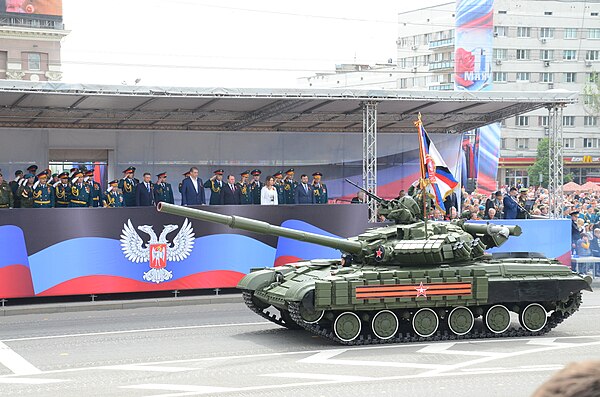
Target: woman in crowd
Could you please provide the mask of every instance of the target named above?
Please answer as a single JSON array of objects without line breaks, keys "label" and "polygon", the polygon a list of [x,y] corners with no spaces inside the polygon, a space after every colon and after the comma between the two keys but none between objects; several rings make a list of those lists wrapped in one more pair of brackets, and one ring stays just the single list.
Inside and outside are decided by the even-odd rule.
[{"label": "woman in crowd", "polygon": [[278,199],[277,190],[274,185],[274,176],[266,176],[265,184],[261,190],[261,205],[278,205]]}]

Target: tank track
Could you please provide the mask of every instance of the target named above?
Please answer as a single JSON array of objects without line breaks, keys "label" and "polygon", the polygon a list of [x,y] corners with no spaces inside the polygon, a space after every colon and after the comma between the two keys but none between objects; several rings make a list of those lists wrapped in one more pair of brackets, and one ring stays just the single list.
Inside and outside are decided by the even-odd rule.
[{"label": "tank track", "polygon": [[267,312],[266,308],[262,309],[257,306],[256,305],[253,300],[253,295],[252,291],[243,290],[242,294],[245,303],[248,308],[262,317],[278,325],[291,329],[295,330],[302,329],[302,326],[298,324],[295,320],[293,320],[288,312],[282,311],[280,309],[280,319],[274,314]]},{"label": "tank track", "polygon": [[[352,346],[355,345],[365,345],[391,343],[402,343],[457,340],[508,337],[516,337],[539,336],[547,333],[567,318],[572,314],[577,311],[581,303],[581,291],[572,296],[573,301],[569,300],[568,309],[560,311],[555,311],[550,315],[544,328],[539,331],[535,332],[528,331],[522,328],[510,328],[505,332],[498,334],[485,329],[473,331],[465,335],[457,335],[447,330],[441,330],[441,328],[433,335],[429,337],[422,337],[412,333],[398,333],[397,336],[386,340],[382,340],[372,335],[369,327],[363,327],[363,330],[357,338],[348,342],[340,340],[335,334],[331,328],[327,328],[322,326],[317,323],[313,324],[306,323],[300,316],[300,302],[289,302],[289,312],[292,319],[304,329],[314,334],[340,344]],[[566,302],[557,302],[562,303],[564,307]]]}]

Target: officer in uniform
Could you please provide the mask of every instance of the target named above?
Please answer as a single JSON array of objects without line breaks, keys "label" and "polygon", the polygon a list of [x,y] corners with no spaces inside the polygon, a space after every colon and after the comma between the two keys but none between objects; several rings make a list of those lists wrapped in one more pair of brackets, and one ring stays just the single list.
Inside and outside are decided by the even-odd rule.
[{"label": "officer in uniform", "polygon": [[322,173],[316,172],[312,174],[313,178],[312,187],[313,187],[314,203],[317,204],[328,204],[328,199],[327,188],[325,184],[321,183]]},{"label": "officer in uniform", "polygon": [[29,173],[25,175],[21,181],[21,186],[17,189],[17,194],[20,198],[21,204],[21,208],[32,208],[34,199],[33,196],[33,187],[35,175]]},{"label": "officer in uniform", "polygon": [[103,201],[102,194],[103,196],[101,185],[94,180],[94,170],[89,170],[84,173],[85,176],[84,181],[89,185],[91,189],[92,199],[92,207],[100,207],[102,204],[102,199]]},{"label": "officer in uniform", "polygon": [[264,185],[260,180],[261,170],[257,169],[251,170],[252,180],[250,183],[250,195],[252,198],[252,204],[256,204],[261,205],[261,190]]},{"label": "officer in uniform", "polygon": [[9,186],[11,189],[13,197],[14,204],[13,208],[19,208],[21,207],[20,196],[19,197],[17,193],[19,186],[20,188],[20,183],[23,178],[23,171],[21,170],[17,170],[14,175],[15,175],[15,179],[14,180],[9,182]]},{"label": "officer in uniform", "polygon": [[38,181],[34,183],[33,188],[33,208],[54,208],[55,200],[52,186],[48,184],[48,174],[45,170],[37,175]]},{"label": "officer in uniform", "polygon": [[0,209],[5,208],[13,208],[14,204],[14,200],[13,195],[11,188],[8,183],[4,180],[2,172],[0,175]]},{"label": "officer in uniform", "polygon": [[119,180],[116,179],[109,182],[109,186],[106,191],[103,198],[103,207],[108,208],[115,208],[124,206],[124,198],[122,192],[119,188]]},{"label": "officer in uniform", "polygon": [[166,171],[156,175],[158,179],[154,186],[154,195],[155,203],[164,202],[174,204],[174,198],[172,188],[170,184],[166,182],[167,175]]},{"label": "officer in uniform", "polygon": [[39,167],[37,165],[33,164],[28,167],[27,168],[28,173],[34,175],[34,184],[36,180],[37,182],[37,179],[36,174]]},{"label": "officer in uniform", "polygon": [[283,180],[284,186],[284,204],[295,204],[295,195],[298,184],[299,183],[293,180],[294,176],[294,169],[290,168],[286,173],[284,181]]},{"label": "officer in uniform", "polygon": [[212,205],[218,205],[222,204],[222,194],[223,180],[222,182],[224,170],[220,169],[214,171],[214,175],[202,185],[206,188],[209,188],[211,192],[209,204]]},{"label": "officer in uniform", "polygon": [[91,188],[89,184],[84,183],[84,175],[82,171],[77,171],[74,176],[75,180],[70,189],[69,201],[70,201],[69,207],[92,207],[92,193]]},{"label": "officer in uniform", "polygon": [[69,205],[69,199],[70,189],[69,176],[66,170],[58,175],[59,183],[54,184],[55,208],[67,208]]},{"label": "officer in uniform", "polygon": [[527,219],[529,218],[529,214],[526,209],[527,209],[527,197],[528,189],[524,187],[523,187],[519,189],[519,195],[517,200],[519,205],[520,206],[518,210],[517,219]]},{"label": "officer in uniform", "polygon": [[283,173],[282,171],[278,171],[273,174],[274,180],[274,186],[276,189],[278,197],[278,205],[285,204],[285,193],[283,179]]},{"label": "officer in uniform", "polygon": [[184,178],[181,182],[179,182],[178,186],[178,190],[181,194],[182,192],[182,188],[184,180],[190,176],[190,172],[188,171],[183,174]]},{"label": "officer in uniform", "polygon": [[124,200],[124,206],[128,207],[132,207],[136,205],[136,187],[139,182],[134,176],[136,168],[134,167],[129,167],[123,171],[124,176],[119,182],[119,188],[123,192]]},{"label": "officer in uniform", "polygon": [[241,204],[243,205],[248,204],[252,204],[252,198],[248,181],[248,178],[250,174],[250,171],[245,171],[240,174],[241,178],[240,181],[236,183],[237,187],[240,192]]},{"label": "officer in uniform", "polygon": [[58,173],[52,173],[51,178],[51,180],[49,182],[50,185],[55,186],[53,185],[59,182]]}]

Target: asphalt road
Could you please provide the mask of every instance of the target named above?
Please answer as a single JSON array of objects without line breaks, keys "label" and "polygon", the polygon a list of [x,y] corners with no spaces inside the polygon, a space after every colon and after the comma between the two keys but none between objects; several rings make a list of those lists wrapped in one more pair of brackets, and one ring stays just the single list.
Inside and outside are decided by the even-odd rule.
[{"label": "asphalt road", "polygon": [[584,304],[578,312],[543,338],[504,338],[484,340],[387,345],[348,348],[335,345],[302,331],[291,331],[266,322],[238,303],[41,314],[14,315],[0,318],[0,395],[39,396],[192,396],[201,395],[234,396],[379,396],[383,395],[396,396],[528,396],[553,373],[572,361],[600,359],[600,293],[584,293]]}]

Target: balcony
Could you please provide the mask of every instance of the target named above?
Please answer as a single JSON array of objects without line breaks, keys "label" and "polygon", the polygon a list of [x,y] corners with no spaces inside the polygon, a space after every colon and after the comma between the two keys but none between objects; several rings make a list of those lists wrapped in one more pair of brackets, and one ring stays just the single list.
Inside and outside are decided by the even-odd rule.
[{"label": "balcony", "polygon": [[453,46],[454,44],[454,38],[446,38],[448,39],[444,39],[432,41],[431,40],[428,44],[428,48],[431,49],[435,49],[444,47]]},{"label": "balcony", "polygon": [[448,60],[443,60],[445,61],[430,62],[429,65],[429,71],[437,71],[447,69],[454,69],[454,61]]}]

